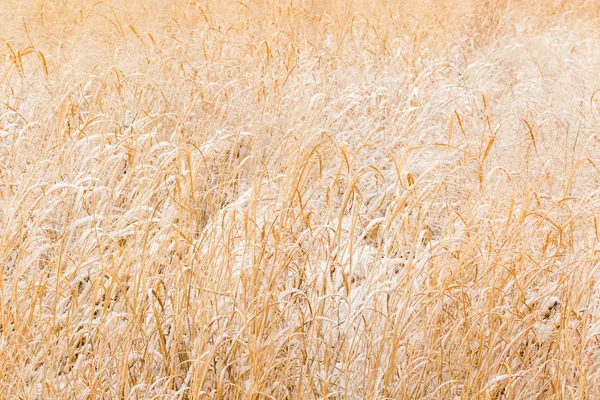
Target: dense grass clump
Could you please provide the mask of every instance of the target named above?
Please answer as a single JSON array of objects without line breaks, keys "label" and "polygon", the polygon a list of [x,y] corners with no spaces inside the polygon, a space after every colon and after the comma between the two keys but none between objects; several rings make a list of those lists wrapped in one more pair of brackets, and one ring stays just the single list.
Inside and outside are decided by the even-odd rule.
[{"label": "dense grass clump", "polygon": [[339,1],[3,0],[0,19],[0,398],[36,399],[109,398],[244,399],[467,399],[600,398],[600,238],[600,87],[599,6],[590,1],[508,0]]}]

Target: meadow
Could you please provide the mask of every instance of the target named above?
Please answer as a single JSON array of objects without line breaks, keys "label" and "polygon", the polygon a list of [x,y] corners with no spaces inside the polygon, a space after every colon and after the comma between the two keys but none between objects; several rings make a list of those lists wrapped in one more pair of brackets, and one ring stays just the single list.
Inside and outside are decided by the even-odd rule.
[{"label": "meadow", "polygon": [[594,1],[516,0],[189,0],[2,0],[0,18],[0,398],[49,399],[551,399],[600,398],[600,45],[600,4]]}]

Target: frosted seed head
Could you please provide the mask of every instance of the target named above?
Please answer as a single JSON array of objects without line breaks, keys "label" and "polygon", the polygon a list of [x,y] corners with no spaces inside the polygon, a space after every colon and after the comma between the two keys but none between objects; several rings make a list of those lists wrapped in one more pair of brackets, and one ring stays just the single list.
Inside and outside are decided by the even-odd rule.
[{"label": "frosted seed head", "polygon": [[132,116],[131,110],[127,109],[126,111],[125,120],[123,125],[125,129],[129,129],[131,126],[133,121]]},{"label": "frosted seed head", "polygon": [[550,318],[550,316],[560,308],[561,303],[560,299],[556,296],[551,296],[546,302],[542,310],[543,314],[543,318],[546,319]]}]

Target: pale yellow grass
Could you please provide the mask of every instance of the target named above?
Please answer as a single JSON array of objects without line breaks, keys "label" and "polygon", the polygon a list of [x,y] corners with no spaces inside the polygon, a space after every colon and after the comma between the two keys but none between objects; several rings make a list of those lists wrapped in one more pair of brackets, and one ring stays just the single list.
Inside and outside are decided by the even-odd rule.
[{"label": "pale yellow grass", "polygon": [[347,399],[471,399],[600,398],[599,215],[600,207],[600,32],[596,2],[572,1],[282,1],[133,1],[3,0],[0,13],[0,398]]}]

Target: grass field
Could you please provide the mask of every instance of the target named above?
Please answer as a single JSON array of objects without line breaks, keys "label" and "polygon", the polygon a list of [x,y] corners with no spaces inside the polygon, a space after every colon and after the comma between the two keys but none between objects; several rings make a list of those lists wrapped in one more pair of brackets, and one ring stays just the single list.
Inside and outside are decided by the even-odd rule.
[{"label": "grass field", "polygon": [[600,398],[600,4],[594,1],[440,0],[241,1],[127,0],[2,0],[0,18],[0,399],[569,399]]}]

